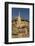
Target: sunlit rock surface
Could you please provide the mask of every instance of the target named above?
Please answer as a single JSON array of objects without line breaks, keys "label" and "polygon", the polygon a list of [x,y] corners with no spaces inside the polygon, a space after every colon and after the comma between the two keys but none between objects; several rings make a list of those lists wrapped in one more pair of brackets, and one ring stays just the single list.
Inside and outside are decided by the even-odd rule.
[{"label": "sunlit rock surface", "polygon": [[18,17],[15,17],[15,20],[12,21],[12,38],[18,38],[29,37],[29,21],[25,20],[22,20],[20,16],[20,12]]}]

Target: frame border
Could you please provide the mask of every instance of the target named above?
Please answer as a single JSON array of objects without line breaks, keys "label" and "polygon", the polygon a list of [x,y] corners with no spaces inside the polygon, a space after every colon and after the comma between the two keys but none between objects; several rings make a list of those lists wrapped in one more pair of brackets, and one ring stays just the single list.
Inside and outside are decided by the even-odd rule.
[{"label": "frame border", "polygon": [[[14,44],[25,43],[33,43],[34,41],[34,3],[26,3],[22,2],[24,3],[18,2],[5,2],[5,42],[3,43],[8,44]],[[33,7],[33,38],[32,36],[33,40],[32,41],[28,41],[22,42],[23,41],[19,42],[8,42],[8,4],[17,4],[24,5],[22,4],[27,5],[32,5]]]}]

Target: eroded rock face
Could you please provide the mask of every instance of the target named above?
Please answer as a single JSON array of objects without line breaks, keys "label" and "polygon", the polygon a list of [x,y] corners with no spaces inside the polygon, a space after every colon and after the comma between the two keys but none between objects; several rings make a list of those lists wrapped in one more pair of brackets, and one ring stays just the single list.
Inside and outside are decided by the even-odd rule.
[{"label": "eroded rock face", "polygon": [[29,22],[28,22],[24,20],[25,21],[21,20],[20,15],[16,21],[14,20],[12,23],[12,37],[14,38],[18,37],[16,38],[25,37],[29,37]]},{"label": "eroded rock face", "polygon": [[29,22],[23,21],[21,21],[20,25],[16,23],[19,21],[13,21],[12,27],[13,25],[12,29],[13,27],[12,32],[13,35],[11,36],[14,38],[18,38],[29,37]]}]

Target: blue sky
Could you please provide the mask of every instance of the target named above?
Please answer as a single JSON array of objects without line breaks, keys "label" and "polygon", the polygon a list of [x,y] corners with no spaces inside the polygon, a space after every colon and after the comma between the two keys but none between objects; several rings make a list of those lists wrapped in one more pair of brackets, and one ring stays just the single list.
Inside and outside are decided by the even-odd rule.
[{"label": "blue sky", "polygon": [[14,18],[18,16],[19,14],[20,11],[20,16],[25,19],[28,20],[29,20],[29,8],[12,8],[12,17],[14,17]]}]

